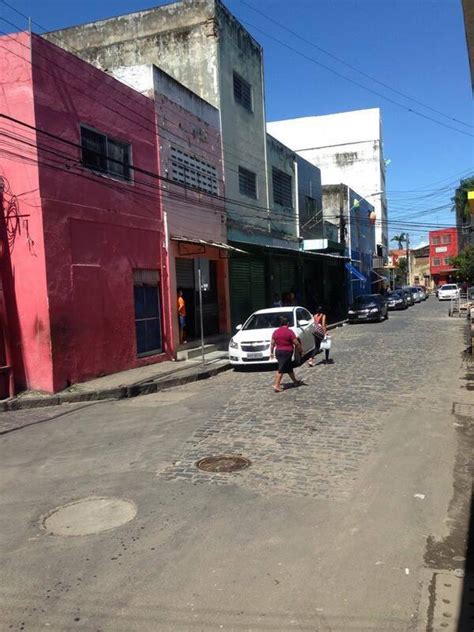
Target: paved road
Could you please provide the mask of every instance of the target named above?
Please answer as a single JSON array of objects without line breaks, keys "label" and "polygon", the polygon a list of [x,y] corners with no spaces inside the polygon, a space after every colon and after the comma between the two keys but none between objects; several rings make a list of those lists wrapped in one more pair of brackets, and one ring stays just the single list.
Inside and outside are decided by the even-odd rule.
[{"label": "paved road", "polygon": [[[391,313],[387,323],[347,326],[333,332],[333,363],[298,370],[308,385],[274,394],[271,372],[230,372],[207,381],[140,398],[65,409],[66,415],[50,419],[51,411],[22,411],[0,415],[2,426],[15,425],[15,414],[35,425],[0,437],[1,549],[2,589],[0,630],[182,631],[193,630],[394,630],[428,630],[438,615],[428,589],[435,570],[450,572],[462,565],[466,496],[462,490],[453,498],[453,485],[466,473],[465,450],[468,443],[462,419],[470,418],[470,394],[467,387],[462,321],[447,317],[447,306],[432,299],[405,312]],[[130,501],[138,513],[128,523],[101,533],[71,537],[51,535],[40,525],[53,509],[89,497],[113,497]],[[239,453],[252,461],[251,468],[231,474],[207,474],[196,469],[195,462],[204,456]],[[455,614],[447,603],[443,629],[454,629]],[[84,524],[94,530],[111,526],[90,517]]]}]

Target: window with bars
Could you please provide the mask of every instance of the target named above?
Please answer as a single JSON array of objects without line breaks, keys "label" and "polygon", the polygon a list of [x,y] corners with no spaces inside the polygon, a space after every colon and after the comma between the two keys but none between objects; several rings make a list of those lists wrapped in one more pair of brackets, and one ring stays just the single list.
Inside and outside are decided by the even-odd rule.
[{"label": "window with bars", "polygon": [[85,126],[81,126],[81,136],[82,162],[83,166],[94,171],[124,180],[131,180],[131,145],[111,138],[106,135],[93,130]]},{"label": "window with bars", "polygon": [[273,199],[274,203],[275,203],[288,208],[293,208],[292,183],[292,176],[272,166]]},{"label": "window with bars", "polygon": [[235,101],[250,112],[254,111],[253,110],[252,97],[252,88],[250,84],[238,74],[235,71],[233,74],[233,81],[234,97]]},{"label": "window with bars", "polygon": [[433,258],[433,267],[439,267],[441,264],[441,259],[439,258]]},{"label": "window with bars", "polygon": [[445,244],[450,244],[451,242],[451,235],[449,234],[442,236],[442,243]]},{"label": "window with bars", "polygon": [[433,236],[432,239],[431,243],[434,245],[439,245],[441,243],[440,238],[440,236]]},{"label": "window with bars", "polygon": [[239,191],[241,194],[254,199],[257,199],[257,178],[256,173],[239,166]]},{"label": "window with bars", "polygon": [[177,182],[179,182],[203,192],[213,195],[218,195],[218,186],[217,169],[212,165],[204,161],[194,157],[175,147],[171,147],[171,179]]}]

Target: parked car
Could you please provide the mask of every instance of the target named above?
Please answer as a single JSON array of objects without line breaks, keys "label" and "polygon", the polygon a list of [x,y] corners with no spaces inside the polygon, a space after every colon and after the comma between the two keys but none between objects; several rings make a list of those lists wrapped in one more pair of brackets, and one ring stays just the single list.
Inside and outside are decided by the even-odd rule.
[{"label": "parked car", "polygon": [[236,326],[237,332],[229,342],[229,360],[231,365],[238,366],[253,364],[276,364],[276,359],[270,359],[270,346],[273,333],[280,325],[280,317],[288,318],[290,328],[300,340],[302,345],[303,357],[314,349],[314,322],[312,314],[305,308],[300,306],[293,307],[281,307],[259,310],[251,314],[244,324]]},{"label": "parked car", "polygon": [[426,300],[426,296],[421,286],[415,286],[415,288],[417,292],[420,299],[420,302],[424,302]]},{"label": "parked car", "polygon": [[415,287],[409,286],[405,289],[407,289],[407,291],[411,293],[413,298],[414,303],[419,303],[421,302],[421,298],[417,288]]},{"label": "parked car", "polygon": [[395,291],[391,292],[387,299],[387,306],[389,310],[403,310],[408,308],[408,300],[406,295],[403,290]]},{"label": "parked car", "polygon": [[438,288],[437,292],[438,300],[449,300],[453,298],[458,298],[460,291],[459,287],[455,284],[444,284]]},{"label": "parked car", "polygon": [[410,306],[414,305],[414,299],[412,293],[405,288],[396,288],[396,290],[395,291],[403,293],[407,301],[407,304],[410,308]]},{"label": "parked car", "polygon": [[369,321],[381,321],[388,318],[388,309],[387,302],[384,297],[379,294],[369,294],[358,296],[351,307],[348,311],[348,319],[350,323]]}]

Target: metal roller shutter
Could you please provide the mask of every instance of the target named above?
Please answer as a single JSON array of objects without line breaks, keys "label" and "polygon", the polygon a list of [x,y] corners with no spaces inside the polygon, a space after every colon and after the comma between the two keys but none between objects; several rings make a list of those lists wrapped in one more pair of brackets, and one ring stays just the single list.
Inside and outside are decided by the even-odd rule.
[{"label": "metal roller shutter", "polygon": [[244,258],[233,258],[230,262],[230,284],[232,325],[233,327],[244,322],[252,312],[266,307],[265,265],[263,260]]}]

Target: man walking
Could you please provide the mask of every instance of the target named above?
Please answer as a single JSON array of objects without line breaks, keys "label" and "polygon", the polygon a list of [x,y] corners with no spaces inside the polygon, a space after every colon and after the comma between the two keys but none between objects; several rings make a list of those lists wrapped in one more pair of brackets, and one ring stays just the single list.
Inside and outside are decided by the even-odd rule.
[{"label": "man walking", "polygon": [[177,306],[178,317],[179,327],[179,343],[183,344],[187,343],[186,336],[186,306],[185,301],[183,296],[183,292],[180,288],[178,291]]}]

